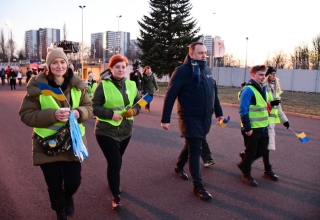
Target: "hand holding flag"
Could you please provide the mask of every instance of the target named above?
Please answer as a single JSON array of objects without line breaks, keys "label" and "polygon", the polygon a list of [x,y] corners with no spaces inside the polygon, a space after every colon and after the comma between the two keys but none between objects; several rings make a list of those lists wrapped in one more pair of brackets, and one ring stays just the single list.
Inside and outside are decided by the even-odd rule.
[{"label": "hand holding flag", "polygon": [[225,127],[229,121],[230,120],[230,116],[226,117],[228,118],[223,118],[225,119],[218,121],[215,125],[211,126],[214,127],[219,124],[221,127]]}]

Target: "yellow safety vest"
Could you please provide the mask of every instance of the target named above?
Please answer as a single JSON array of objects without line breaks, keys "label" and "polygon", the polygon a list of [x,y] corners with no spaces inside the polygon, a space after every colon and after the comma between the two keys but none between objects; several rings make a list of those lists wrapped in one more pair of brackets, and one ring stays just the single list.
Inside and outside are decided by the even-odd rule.
[{"label": "yellow safety vest", "polygon": [[257,89],[250,85],[246,86],[249,87],[253,92],[255,96],[256,100],[256,105],[250,105],[249,108],[249,113],[248,115],[250,120],[251,128],[258,128],[267,127],[269,123],[268,119],[268,115],[267,104],[265,100],[264,100],[262,96],[257,90]]},{"label": "yellow safety vest", "polygon": [[[111,109],[116,113],[120,114],[120,115],[133,105],[135,97],[136,97],[137,93],[136,85],[134,81],[126,80],[125,82],[126,88],[126,92],[128,95],[129,102],[130,102],[128,106],[124,106],[123,96],[116,86],[111,81],[107,80],[103,80],[102,82],[103,90],[104,90],[105,102],[103,105],[104,108],[107,108]],[[107,119],[96,117],[100,121],[107,122],[114,126],[118,126],[122,123],[122,119],[118,121],[115,121],[111,119]],[[133,117],[128,117],[127,120],[133,120]]]},{"label": "yellow safety vest", "polygon": [[93,97],[94,91],[96,90],[97,84],[95,81],[92,85],[93,86],[88,85],[87,89],[88,87],[88,95],[91,100]]},{"label": "yellow safety vest", "polygon": [[[280,118],[278,116],[278,109],[275,105],[274,107],[272,107],[269,117],[269,122],[272,123],[280,123]],[[267,98],[268,102],[273,101],[274,99],[271,91],[270,91],[268,92],[267,93]],[[276,97],[280,97],[280,94],[276,92]]]},{"label": "yellow safety vest", "polygon": [[[65,125],[68,122],[63,122],[59,121],[57,122],[51,126],[46,128],[40,128],[34,127],[34,132],[43,138],[50,136],[56,133],[58,129]],[[42,93],[39,97],[40,104],[41,106],[41,110],[48,109],[60,109],[60,107],[52,96],[44,96]],[[72,108],[75,108],[79,106],[80,102],[81,94],[81,90],[76,89],[78,88],[73,87],[71,90],[72,104]],[[85,134],[85,127],[81,124],[79,124],[80,129],[82,136]]]}]

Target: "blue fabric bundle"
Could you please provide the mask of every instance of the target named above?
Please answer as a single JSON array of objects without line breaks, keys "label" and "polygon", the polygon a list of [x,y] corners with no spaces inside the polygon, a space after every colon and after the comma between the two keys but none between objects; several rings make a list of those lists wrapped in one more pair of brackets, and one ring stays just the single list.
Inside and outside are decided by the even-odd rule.
[{"label": "blue fabric bundle", "polygon": [[81,162],[86,158],[88,157],[88,152],[82,140],[82,136],[79,125],[76,118],[75,117],[73,111],[71,111],[69,117],[70,130],[72,142],[73,151],[75,156],[78,157],[80,162]]}]

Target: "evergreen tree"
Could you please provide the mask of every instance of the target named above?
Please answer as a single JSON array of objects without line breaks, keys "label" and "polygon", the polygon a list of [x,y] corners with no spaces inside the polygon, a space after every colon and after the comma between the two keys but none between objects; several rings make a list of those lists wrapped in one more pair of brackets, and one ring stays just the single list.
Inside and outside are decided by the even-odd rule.
[{"label": "evergreen tree", "polygon": [[190,17],[190,13],[192,6],[189,0],[149,0],[150,7],[151,11],[149,16],[143,15],[142,22],[138,21],[140,28],[140,36],[137,40],[137,44],[142,52],[138,54],[143,66],[150,65],[154,73],[160,78],[173,72],[176,67],[182,64],[188,52],[188,46],[191,42],[198,41],[200,37],[195,35],[200,31],[200,28],[196,28],[197,21]]}]

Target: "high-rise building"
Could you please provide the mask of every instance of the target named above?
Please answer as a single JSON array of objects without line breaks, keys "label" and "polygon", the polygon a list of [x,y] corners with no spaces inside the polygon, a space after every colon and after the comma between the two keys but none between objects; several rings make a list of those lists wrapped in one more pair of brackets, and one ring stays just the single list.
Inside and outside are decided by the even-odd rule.
[{"label": "high-rise building", "polygon": [[107,48],[106,48],[108,52],[108,56],[119,53],[123,55],[125,54],[130,47],[130,33],[128,32],[118,31],[120,32],[107,31],[106,38],[106,42]]},{"label": "high-rise building", "polygon": [[210,56],[212,55],[213,43],[213,39],[211,35],[205,35],[205,36],[203,35],[200,39],[199,41],[203,42],[207,49],[207,56],[211,57]]},{"label": "high-rise building", "polygon": [[33,59],[37,58],[39,48],[38,47],[38,31],[36,30],[29,30],[25,32],[25,50],[27,59]]},{"label": "high-rise building", "polygon": [[38,43],[39,47],[39,51],[40,59],[45,59],[47,54],[47,47],[52,46],[50,45],[54,43],[60,41],[60,29],[46,28],[40,28],[39,31],[39,39]]},{"label": "high-rise building", "polygon": [[103,56],[103,48],[107,47],[104,45],[103,45],[106,41],[105,42],[106,34],[102,32],[99,33],[95,33],[91,34],[91,58],[102,58]]},{"label": "high-rise building", "polygon": [[51,42],[52,43],[60,41],[60,31],[59,29],[47,28],[41,28],[38,30],[30,30],[25,32],[25,47],[26,55],[27,59],[30,59],[45,60],[47,53],[47,47],[51,46]]}]

